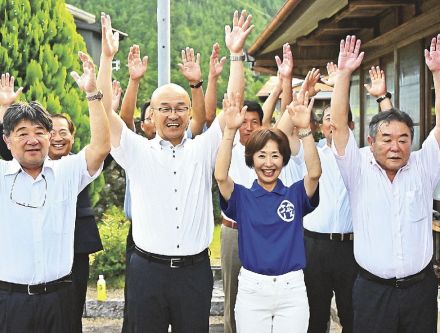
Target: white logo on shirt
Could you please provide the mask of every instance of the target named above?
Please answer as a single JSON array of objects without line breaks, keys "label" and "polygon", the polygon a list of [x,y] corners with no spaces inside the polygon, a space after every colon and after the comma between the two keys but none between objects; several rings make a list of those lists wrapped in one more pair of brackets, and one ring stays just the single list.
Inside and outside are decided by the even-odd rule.
[{"label": "white logo on shirt", "polygon": [[279,206],[277,210],[278,215],[283,221],[287,222],[291,222],[294,220],[295,214],[295,210],[294,206],[291,202],[287,200],[283,200]]}]

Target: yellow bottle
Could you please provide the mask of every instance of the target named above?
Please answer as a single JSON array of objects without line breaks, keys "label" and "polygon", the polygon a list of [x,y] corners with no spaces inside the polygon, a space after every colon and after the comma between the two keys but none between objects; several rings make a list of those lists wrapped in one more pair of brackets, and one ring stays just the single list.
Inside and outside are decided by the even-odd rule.
[{"label": "yellow bottle", "polygon": [[106,299],[106,283],[103,275],[99,275],[99,278],[97,282],[97,300],[100,301],[105,301]]}]

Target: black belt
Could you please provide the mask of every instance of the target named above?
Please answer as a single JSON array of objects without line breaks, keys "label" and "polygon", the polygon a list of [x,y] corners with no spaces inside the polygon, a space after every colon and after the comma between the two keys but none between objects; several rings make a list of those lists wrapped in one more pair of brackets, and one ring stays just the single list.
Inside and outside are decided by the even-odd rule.
[{"label": "black belt", "polygon": [[327,240],[338,241],[353,241],[354,237],[353,233],[321,233],[310,231],[306,229],[304,229],[304,234],[305,236],[317,239]]},{"label": "black belt", "polygon": [[11,292],[27,293],[29,295],[47,294],[68,286],[72,284],[71,274],[70,274],[54,281],[49,282],[36,285],[31,285],[11,283],[10,282],[0,281],[0,290]]},{"label": "black belt", "polygon": [[402,289],[403,288],[407,288],[423,280],[427,276],[429,272],[433,270],[433,266],[431,262],[422,270],[418,273],[402,278],[395,278],[385,279],[377,276],[369,272],[361,267],[359,267],[359,275],[368,280],[376,282],[382,284],[392,286],[396,288]]},{"label": "black belt", "polygon": [[161,264],[166,265],[172,268],[179,268],[187,266],[193,265],[202,261],[209,257],[208,252],[208,248],[198,254],[185,256],[169,256],[150,253],[143,250],[135,246],[135,250],[137,254],[146,259],[152,262]]}]

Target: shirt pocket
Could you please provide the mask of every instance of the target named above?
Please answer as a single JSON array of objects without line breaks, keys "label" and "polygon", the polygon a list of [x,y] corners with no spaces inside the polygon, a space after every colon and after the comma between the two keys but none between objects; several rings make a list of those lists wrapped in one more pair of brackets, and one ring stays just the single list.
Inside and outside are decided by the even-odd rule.
[{"label": "shirt pocket", "polygon": [[406,219],[410,222],[417,222],[425,220],[427,217],[427,213],[425,208],[425,204],[426,200],[424,200],[424,196],[422,191],[418,189],[414,190],[409,190],[405,192],[405,202],[404,200],[405,208],[405,215]]}]

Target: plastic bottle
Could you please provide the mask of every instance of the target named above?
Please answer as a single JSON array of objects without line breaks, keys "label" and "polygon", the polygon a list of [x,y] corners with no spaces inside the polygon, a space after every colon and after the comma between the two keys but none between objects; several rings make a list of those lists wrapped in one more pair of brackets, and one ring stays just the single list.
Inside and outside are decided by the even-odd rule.
[{"label": "plastic bottle", "polygon": [[105,301],[106,299],[106,283],[103,275],[99,275],[99,278],[97,282],[97,300],[100,301]]}]

